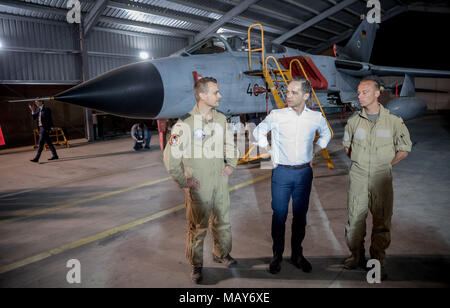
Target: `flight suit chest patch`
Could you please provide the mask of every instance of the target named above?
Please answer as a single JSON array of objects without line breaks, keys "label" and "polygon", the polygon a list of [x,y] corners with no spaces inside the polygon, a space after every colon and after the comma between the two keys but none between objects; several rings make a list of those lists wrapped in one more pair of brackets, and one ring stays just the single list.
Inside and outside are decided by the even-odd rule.
[{"label": "flight suit chest patch", "polygon": [[388,129],[378,129],[376,132],[376,136],[378,137],[382,137],[387,138],[391,137],[391,131]]},{"label": "flight suit chest patch", "polygon": [[366,136],[366,130],[361,128],[357,128],[356,132],[355,133],[355,138],[360,140],[364,140]]},{"label": "flight suit chest patch", "polygon": [[344,141],[349,141],[350,139],[349,133],[346,131],[344,133],[344,139],[343,137]]},{"label": "flight suit chest patch", "polygon": [[194,139],[201,141],[204,139],[205,139],[206,135],[205,131],[201,128],[197,128],[194,132]]}]

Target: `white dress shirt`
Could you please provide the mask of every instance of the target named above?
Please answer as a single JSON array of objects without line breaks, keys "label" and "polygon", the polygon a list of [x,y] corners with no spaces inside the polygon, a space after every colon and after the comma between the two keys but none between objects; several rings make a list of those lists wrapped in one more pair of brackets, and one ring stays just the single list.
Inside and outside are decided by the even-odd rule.
[{"label": "white dress shirt", "polygon": [[314,111],[305,107],[302,113],[299,115],[290,107],[272,110],[270,114],[257,127],[253,132],[253,135],[256,140],[258,146],[265,148],[268,146],[267,133],[271,131],[272,151],[272,158],[274,165],[282,164],[285,165],[299,165],[308,163],[312,160],[313,154],[313,144],[317,130],[320,137],[316,143],[320,148],[325,149],[331,138],[331,133],[325,119],[320,112]]}]

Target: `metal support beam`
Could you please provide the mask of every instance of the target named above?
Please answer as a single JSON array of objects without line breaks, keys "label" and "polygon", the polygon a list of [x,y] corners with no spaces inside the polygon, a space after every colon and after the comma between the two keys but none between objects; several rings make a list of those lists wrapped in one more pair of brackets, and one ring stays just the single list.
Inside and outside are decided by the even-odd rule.
[{"label": "metal support beam", "polygon": [[[303,4],[297,3],[296,1],[292,0],[283,0],[283,1],[292,5],[298,7],[311,13],[315,15],[319,15],[322,13]],[[333,17],[329,17],[327,18],[333,21],[346,27],[351,28],[354,26],[343,21]]]},{"label": "metal support beam", "polygon": [[31,53],[61,55],[69,55],[78,54],[81,52],[77,50],[59,49],[43,48],[21,47],[13,46],[9,46],[7,47],[3,47],[2,50],[4,52]]},{"label": "metal support beam", "polygon": [[395,7],[386,12],[384,13],[386,14],[382,14],[381,18],[381,22],[383,22],[396,16],[404,12],[408,11],[408,7],[406,6],[398,6],[400,7]]},{"label": "metal support beam", "polygon": [[[167,32],[174,36],[186,37],[195,35],[197,32],[190,31],[177,28],[171,27],[155,24],[143,22],[134,21],[126,19],[121,19],[103,16],[99,18],[99,21],[110,23],[118,25],[126,25],[158,30]],[[1,6],[17,8],[32,11],[39,12],[45,14],[55,15],[62,16],[66,17],[68,11],[64,9],[57,8],[53,8],[48,6],[43,5],[39,5],[23,2],[18,2],[11,0],[1,0],[0,5]]]},{"label": "metal support beam", "polygon": [[245,0],[245,1],[238,5],[228,12],[215,22],[195,36],[194,38],[194,42],[200,41],[212,33],[213,33],[223,25],[234,18],[240,14],[253,4],[261,0]]},{"label": "metal support beam", "polygon": [[[69,27],[72,26],[65,21],[60,21],[44,19],[35,17],[31,17],[16,15],[8,13],[0,13],[0,18],[18,21],[27,21],[42,24],[54,25],[60,27]],[[3,47],[3,50],[9,51],[8,50],[20,52],[29,52],[46,53],[46,52],[59,54],[66,53],[80,53],[80,50],[72,50],[50,49],[42,49],[19,47],[21,48],[8,46],[9,47]],[[142,37],[149,38],[153,38],[154,35],[162,35],[160,34],[151,34],[130,29],[131,30],[122,30],[110,28],[106,27],[94,26],[94,30],[115,33]],[[109,54],[105,54],[105,56],[120,57],[135,57],[135,55]],[[88,52],[89,55],[100,55],[100,52]],[[78,42],[74,45],[78,46]]]},{"label": "metal support beam", "polygon": [[83,34],[86,38],[89,33],[91,29],[95,26],[105,9],[108,2],[108,0],[97,0],[94,6],[84,19],[83,26],[84,30]]},{"label": "metal support beam", "polygon": [[[207,7],[199,5],[195,3],[192,3],[181,0],[167,0],[168,2],[172,2],[178,4],[187,6],[201,10],[206,12],[210,12],[221,15],[224,15],[226,12],[216,9],[218,8],[211,7]],[[283,33],[287,30],[272,23],[269,23],[265,22],[264,24],[276,30],[282,31]],[[255,23],[256,21],[250,18],[241,15],[238,18],[243,21],[248,22],[251,24]],[[253,8],[249,8],[250,11]]]},{"label": "metal support beam", "polygon": [[[352,9],[348,8],[344,8],[344,12],[345,11],[353,15],[354,16],[359,18],[361,14],[357,12]],[[328,2],[334,5],[338,4],[337,3],[337,1],[333,0],[328,0]]]},{"label": "metal support beam", "polygon": [[300,25],[274,40],[273,43],[281,44],[283,42],[287,39],[308,28],[328,17],[332,15],[353,3],[359,0],[346,0],[342,2],[341,2],[337,5],[327,10],[313,18]]},{"label": "metal support beam", "polygon": [[[297,18],[294,18],[285,14],[268,9],[263,7],[259,5],[254,5],[253,7],[248,10],[261,14],[263,13],[268,16],[272,18],[275,18],[284,21],[290,22],[296,24],[302,24],[305,22],[304,21]],[[316,25],[314,27],[325,32],[330,33],[336,35],[340,34],[339,33],[333,30]]]},{"label": "metal support beam", "polygon": [[152,23],[143,22],[130,20],[126,19],[121,19],[109,17],[101,17],[99,21],[120,25],[133,26],[142,28],[153,29],[167,32],[171,33],[175,36],[179,36],[183,37],[195,35],[197,32],[172,27],[164,26]]},{"label": "metal support beam", "polygon": [[[273,12],[272,10],[266,9],[258,5],[254,5],[247,10],[262,14],[260,10],[264,9],[264,13],[269,16],[276,19],[291,22],[297,24],[303,23],[303,21],[277,12]],[[195,3],[186,2],[186,0],[167,0],[170,2],[176,3],[182,5],[189,6],[203,11],[212,12],[218,14],[223,15],[226,13],[213,7],[207,7],[199,5]],[[288,30],[273,23],[264,22],[264,26],[268,26],[273,29],[281,32],[277,34],[285,33]],[[256,20],[240,15],[238,19],[252,24],[256,22]],[[319,26],[315,26],[315,28],[334,35],[338,35],[339,33]],[[312,37],[314,36],[303,35],[312,39],[322,40],[320,38]],[[231,24],[229,22],[224,28],[230,28]]]},{"label": "metal support beam", "polygon": [[448,7],[432,6],[428,6],[416,4],[413,4],[408,6],[408,11],[424,12],[429,13],[435,13],[446,14],[450,14],[450,8]]},{"label": "metal support beam", "polygon": [[30,10],[38,13],[51,14],[61,16],[66,16],[68,12],[67,10],[40,5],[12,0],[1,0],[0,5],[0,6],[11,7],[21,9]]},{"label": "metal support beam", "polygon": [[[215,20],[211,18],[189,14],[175,11],[168,9],[161,11],[156,6],[140,3],[133,3],[123,0],[117,0],[113,1],[108,1],[107,7],[118,9],[123,9],[132,12],[137,12],[157,16],[161,16],[200,25],[208,25],[214,22]],[[265,33],[272,33],[280,35],[286,32],[288,30],[271,24],[264,23],[272,29],[270,30],[265,29]],[[248,28],[227,23],[221,27],[224,28],[238,31],[246,34]],[[326,40],[322,38],[306,34],[302,34],[304,37],[321,42],[325,42]],[[239,16],[239,19],[249,22],[254,23],[255,21]],[[218,14],[224,15],[225,13],[214,10]]]},{"label": "metal support beam", "polygon": [[107,7],[115,9],[121,9],[133,12],[148,14],[155,16],[161,16],[177,20],[185,21],[193,24],[202,25],[208,25],[215,20],[213,19],[196,15],[180,12],[169,9],[160,10],[162,9],[156,6],[143,3],[140,3],[118,0],[114,1],[108,1]]},{"label": "metal support beam", "polygon": [[[322,52],[323,51],[337,43],[338,43],[350,37],[353,33],[355,31],[350,29],[338,36],[333,38],[329,41],[314,48],[306,51],[309,53],[313,53],[313,54]],[[399,6],[401,7],[396,7],[388,11],[383,15],[381,17],[381,22],[383,22],[397,15],[407,11],[409,7],[405,6]]]},{"label": "metal support beam", "polygon": [[[83,83],[88,79],[88,56],[86,43],[84,33],[84,27],[82,22],[78,26],[79,42],[81,67],[80,76]],[[94,140],[93,120],[92,117],[92,110],[88,108],[84,108],[85,120],[85,135],[86,139],[90,142]]]}]

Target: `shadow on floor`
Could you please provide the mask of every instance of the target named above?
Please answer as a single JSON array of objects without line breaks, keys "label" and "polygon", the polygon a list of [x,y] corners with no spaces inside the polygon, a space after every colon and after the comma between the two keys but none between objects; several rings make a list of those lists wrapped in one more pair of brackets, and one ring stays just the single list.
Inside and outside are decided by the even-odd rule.
[{"label": "shadow on floor", "polygon": [[121,155],[135,155],[139,153],[148,152],[152,152],[150,151],[156,150],[156,147],[152,147],[150,150],[144,149],[146,150],[134,151],[135,150],[131,149],[128,151],[117,152],[92,155],[73,156],[71,157],[60,157],[60,159],[52,161],[45,161],[39,162],[39,164],[58,163],[60,163],[68,161],[79,160],[90,159],[94,158],[107,157]]},{"label": "shadow on floor", "polygon": [[[312,265],[313,269],[311,273],[305,273],[293,265],[288,258],[284,258],[281,271],[277,274],[272,274],[268,272],[268,267],[271,257],[254,258],[244,259],[246,258],[237,259],[238,265],[232,269],[216,267],[205,267],[203,270],[203,280],[202,285],[213,285],[217,284],[221,281],[234,278],[257,279],[300,280],[319,281],[358,281],[366,283],[366,278],[367,272],[362,269],[349,271],[342,268],[342,263],[346,256],[338,257],[334,256],[332,257],[314,257],[308,258]],[[439,283],[446,287],[450,287],[450,256],[422,255],[396,255],[388,257],[386,261],[386,267],[389,277],[387,281],[396,282],[426,282]]]}]

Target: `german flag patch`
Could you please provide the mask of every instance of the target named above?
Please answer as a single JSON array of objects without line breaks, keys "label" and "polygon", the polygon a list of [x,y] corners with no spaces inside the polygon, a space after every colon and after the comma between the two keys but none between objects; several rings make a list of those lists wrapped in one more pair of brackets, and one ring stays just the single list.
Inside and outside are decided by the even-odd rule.
[{"label": "german flag patch", "polygon": [[170,145],[178,145],[180,140],[180,139],[179,135],[173,134],[172,136],[171,134],[169,141]]}]

